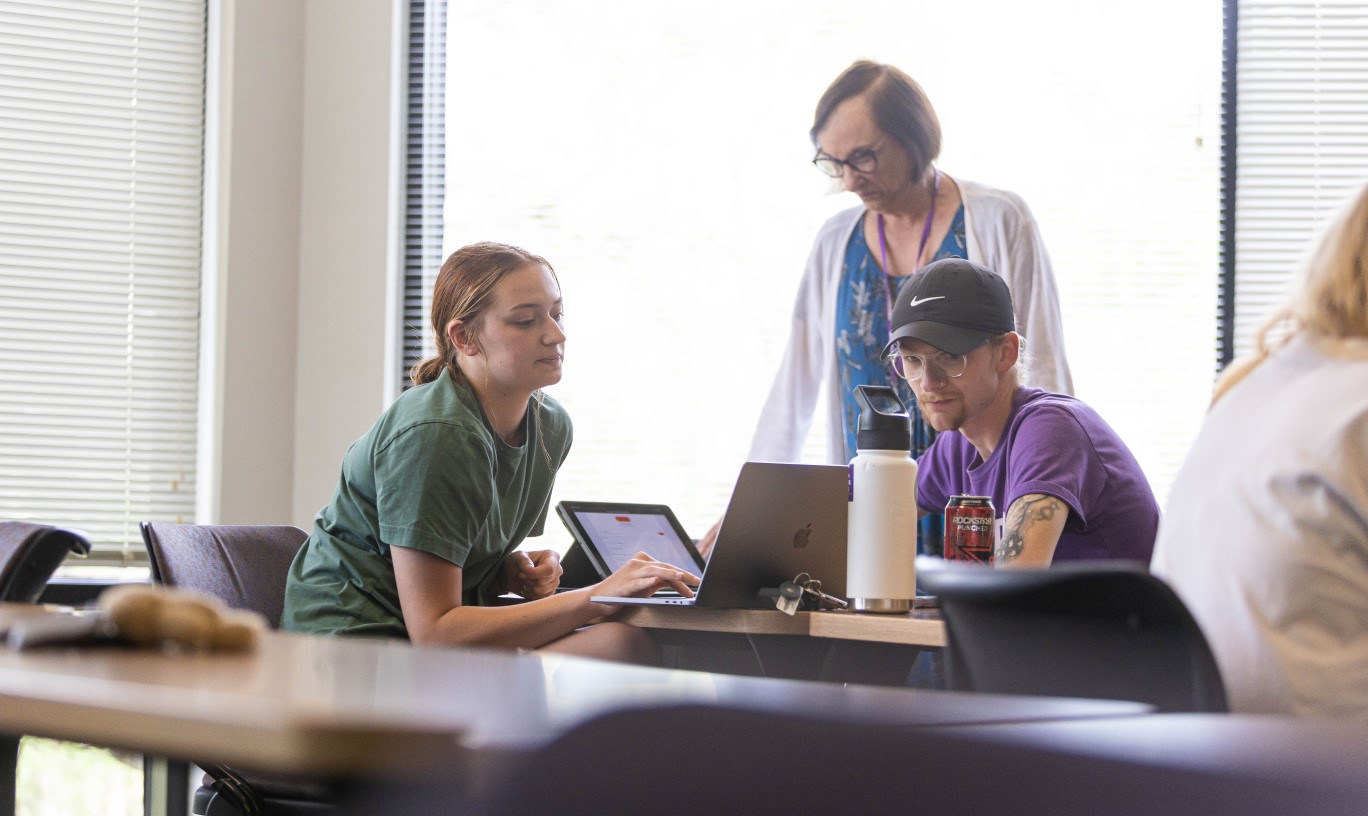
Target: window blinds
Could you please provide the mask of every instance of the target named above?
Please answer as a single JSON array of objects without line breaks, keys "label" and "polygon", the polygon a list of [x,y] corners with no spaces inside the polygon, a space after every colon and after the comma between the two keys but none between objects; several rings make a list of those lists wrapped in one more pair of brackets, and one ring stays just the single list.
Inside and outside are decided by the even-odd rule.
[{"label": "window blinds", "polygon": [[410,0],[406,140],[406,181],[401,355],[399,391],[409,386],[408,373],[412,366],[431,353],[433,344],[428,327],[429,295],[442,260],[443,214],[445,179],[446,0]]},{"label": "window blinds", "polygon": [[136,523],[149,519],[191,521],[195,501],[197,367],[203,159],[206,2],[46,0],[40,3],[0,2],[0,518],[44,521],[83,529],[91,538],[98,562],[127,563],[144,557]]},{"label": "window blinds", "polygon": [[1282,1],[1242,0],[1238,3],[1235,201],[1235,354],[1250,351],[1259,328],[1285,301],[1296,281],[1300,263],[1322,224],[1351,191],[1368,180],[1368,4],[1359,0]]}]

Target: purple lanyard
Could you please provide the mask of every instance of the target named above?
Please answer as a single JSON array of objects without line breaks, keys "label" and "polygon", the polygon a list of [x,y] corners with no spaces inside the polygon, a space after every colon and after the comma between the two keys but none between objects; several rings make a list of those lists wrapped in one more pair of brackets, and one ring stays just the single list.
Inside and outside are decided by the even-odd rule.
[{"label": "purple lanyard", "polygon": [[[916,274],[920,267],[915,265],[919,262],[929,237],[936,210],[936,204],[941,176],[940,170],[934,169],[933,195],[920,240],[912,274]],[[885,225],[882,213],[876,215],[881,254],[881,259],[885,283],[888,295],[887,302],[888,317],[891,331],[892,312],[894,296],[889,280],[891,276],[887,260]]]}]

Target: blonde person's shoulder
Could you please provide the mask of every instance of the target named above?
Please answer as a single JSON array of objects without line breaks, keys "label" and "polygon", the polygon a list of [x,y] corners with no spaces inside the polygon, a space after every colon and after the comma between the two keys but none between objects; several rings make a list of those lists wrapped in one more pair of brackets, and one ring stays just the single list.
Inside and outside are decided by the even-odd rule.
[{"label": "blonde person's shoulder", "polygon": [[1213,388],[1211,400],[1208,408],[1212,407],[1237,384],[1245,378],[1257,365],[1263,361],[1264,356],[1249,355],[1237,358],[1227,365],[1220,374]]}]

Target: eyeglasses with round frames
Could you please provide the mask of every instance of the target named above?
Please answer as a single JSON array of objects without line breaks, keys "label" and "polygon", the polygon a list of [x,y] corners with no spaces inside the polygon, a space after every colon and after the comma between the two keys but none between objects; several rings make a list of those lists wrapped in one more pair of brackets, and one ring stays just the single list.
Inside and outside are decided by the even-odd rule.
[{"label": "eyeglasses with round frames", "polygon": [[910,382],[916,382],[924,376],[929,365],[933,366],[948,378],[960,378],[966,371],[968,354],[988,343],[986,339],[984,343],[964,354],[954,355],[941,351],[931,355],[920,355],[902,352],[895,347],[888,357],[898,375]]},{"label": "eyeglasses with round frames", "polygon": [[833,178],[840,178],[844,173],[844,167],[849,167],[857,173],[866,174],[873,173],[877,168],[877,152],[886,140],[885,138],[871,148],[856,149],[843,160],[825,154],[819,149],[811,162],[823,173]]}]

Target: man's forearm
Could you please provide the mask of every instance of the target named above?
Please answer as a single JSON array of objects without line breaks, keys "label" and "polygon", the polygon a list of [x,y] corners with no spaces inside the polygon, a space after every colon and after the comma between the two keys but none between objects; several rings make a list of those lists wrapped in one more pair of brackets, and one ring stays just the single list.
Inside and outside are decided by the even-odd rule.
[{"label": "man's forearm", "polygon": [[1043,494],[1026,494],[1012,503],[1005,518],[1003,537],[995,546],[994,561],[997,566],[1010,567],[1032,567],[1049,566],[1069,512],[1068,506],[1056,497]]}]

